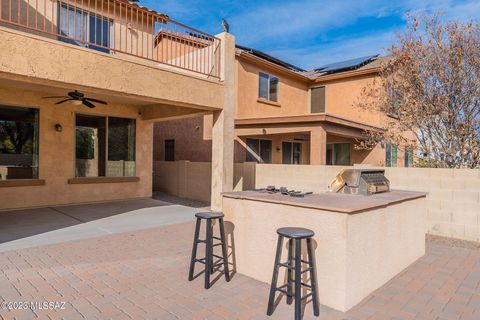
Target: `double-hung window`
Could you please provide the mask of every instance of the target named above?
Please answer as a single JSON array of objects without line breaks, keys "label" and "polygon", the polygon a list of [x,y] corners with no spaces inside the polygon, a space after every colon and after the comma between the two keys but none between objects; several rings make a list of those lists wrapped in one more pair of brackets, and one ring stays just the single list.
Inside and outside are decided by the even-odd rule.
[{"label": "double-hung window", "polygon": [[109,53],[112,46],[113,38],[113,20],[98,14],[70,5],[62,4],[59,9],[58,26],[61,41],[93,49],[102,52]]},{"label": "double-hung window", "polygon": [[278,102],[279,90],[279,80],[277,77],[264,73],[260,72],[259,75],[259,98],[262,99],[275,102]]},{"label": "double-hung window", "polygon": [[0,106],[0,180],[31,179],[38,179],[39,121],[39,113],[38,109],[30,108],[24,108],[5,106]]},{"label": "double-hung window", "polygon": [[135,136],[136,132],[134,119],[76,114],[76,177],[128,177],[135,176]]}]

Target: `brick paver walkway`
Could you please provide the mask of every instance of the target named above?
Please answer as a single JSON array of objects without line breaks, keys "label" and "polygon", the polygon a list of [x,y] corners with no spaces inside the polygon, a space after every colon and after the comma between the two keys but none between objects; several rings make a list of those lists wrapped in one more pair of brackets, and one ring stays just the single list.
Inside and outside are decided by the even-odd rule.
[{"label": "brick paver walkway", "polygon": [[[64,310],[0,310],[1,318],[6,319],[145,319],[293,319],[293,309],[282,301],[271,318],[265,316],[268,293],[268,285],[238,274],[227,284],[222,277],[210,290],[204,290],[201,276],[192,282],[186,280],[194,224],[188,223],[106,236],[90,239],[0,253],[0,302],[37,301],[66,302]],[[455,248],[429,243],[427,247],[428,254],[345,315],[322,306],[320,319],[480,319],[480,249]],[[305,319],[312,319],[311,305],[306,306]]]}]

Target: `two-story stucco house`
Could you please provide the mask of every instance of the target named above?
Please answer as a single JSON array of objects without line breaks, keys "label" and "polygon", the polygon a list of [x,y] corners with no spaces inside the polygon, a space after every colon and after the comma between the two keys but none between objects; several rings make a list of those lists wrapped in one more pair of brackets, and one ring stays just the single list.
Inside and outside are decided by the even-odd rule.
[{"label": "two-story stucco house", "polygon": [[212,194],[219,195],[225,186],[231,185],[231,172],[225,169],[233,166],[233,120],[234,96],[231,74],[233,75],[235,42],[233,37],[225,33],[214,36],[176,22],[166,15],[148,9],[126,0],[22,0],[18,1],[0,0],[0,209],[22,208],[123,199],[150,197],[152,190],[152,146],[153,124],[155,120],[197,113],[210,114],[214,120],[209,129],[214,132],[212,161],[213,175]]},{"label": "two-story stucco house", "polygon": [[[314,70],[307,71],[257,50],[237,45],[235,56],[235,86],[237,94],[235,110],[235,162],[253,161],[261,163],[339,165],[369,164],[380,166],[410,166],[412,161],[412,153],[400,150],[396,146],[379,144],[371,150],[356,149],[358,142],[365,138],[365,131],[381,131],[386,115],[364,110],[358,107],[358,101],[363,98],[362,90],[378,76],[379,69],[384,57],[370,56],[322,66]],[[212,134],[210,129],[212,116],[207,116],[158,122],[155,126],[154,146],[154,159],[158,161],[181,160],[200,161],[207,162],[212,160],[210,154]]]}]

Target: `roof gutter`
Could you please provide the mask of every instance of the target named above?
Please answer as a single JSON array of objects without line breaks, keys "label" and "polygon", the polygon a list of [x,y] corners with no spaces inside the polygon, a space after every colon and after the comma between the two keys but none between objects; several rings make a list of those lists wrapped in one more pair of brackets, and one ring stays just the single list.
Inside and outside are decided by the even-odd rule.
[{"label": "roof gutter", "polygon": [[247,61],[252,62],[266,66],[274,70],[292,77],[305,82],[311,82],[312,80],[307,77],[300,74],[287,68],[283,67],[254,55],[241,50],[236,50],[236,56],[241,58]]},{"label": "roof gutter", "polygon": [[371,68],[362,70],[358,70],[350,71],[338,74],[334,74],[322,76],[319,77],[314,79],[313,80],[314,83],[322,83],[328,81],[347,78],[352,77],[379,73],[381,69],[380,67],[373,67],[375,68]]},{"label": "roof gutter", "polygon": [[238,126],[272,125],[279,124],[294,124],[305,123],[324,122],[328,122],[349,127],[351,127],[363,130],[384,131],[385,129],[383,128],[352,120],[338,116],[330,114],[324,113],[319,114],[310,114],[291,116],[278,116],[258,118],[239,118],[235,119],[235,125]]}]

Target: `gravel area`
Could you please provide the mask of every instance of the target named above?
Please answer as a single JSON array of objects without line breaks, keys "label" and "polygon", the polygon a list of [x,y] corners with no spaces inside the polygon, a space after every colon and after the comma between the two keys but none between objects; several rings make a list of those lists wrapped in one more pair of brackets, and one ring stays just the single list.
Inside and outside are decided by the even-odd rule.
[{"label": "gravel area", "polygon": [[431,235],[426,234],[426,241],[429,243],[441,245],[450,247],[454,247],[470,249],[480,249],[480,243],[476,242],[463,240],[459,239],[443,237],[439,236]]}]

